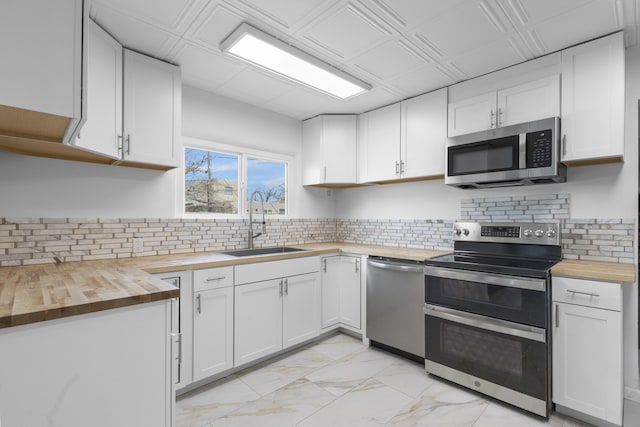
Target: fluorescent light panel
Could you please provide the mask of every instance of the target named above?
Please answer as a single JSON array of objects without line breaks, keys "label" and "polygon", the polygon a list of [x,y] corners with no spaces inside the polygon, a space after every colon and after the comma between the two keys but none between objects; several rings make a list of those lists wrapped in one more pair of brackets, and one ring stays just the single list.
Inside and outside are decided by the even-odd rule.
[{"label": "fluorescent light panel", "polygon": [[344,99],[360,94],[371,89],[371,86],[275,38],[243,22],[221,45],[221,50],[260,67],[339,98]]}]

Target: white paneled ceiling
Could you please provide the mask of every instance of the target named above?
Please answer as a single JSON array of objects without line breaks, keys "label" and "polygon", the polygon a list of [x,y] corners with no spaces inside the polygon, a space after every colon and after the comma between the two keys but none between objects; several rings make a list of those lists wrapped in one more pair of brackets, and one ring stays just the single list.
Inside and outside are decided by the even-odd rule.
[{"label": "white paneled ceiling", "polygon": [[[185,84],[299,119],[304,119],[323,113],[360,113],[574,45],[624,28],[627,46],[637,44],[640,0],[90,0],[90,16],[126,47],[181,66]],[[246,22],[372,85],[372,91],[347,100],[340,100],[279,77],[223,54],[219,48],[220,42],[242,22]]]}]

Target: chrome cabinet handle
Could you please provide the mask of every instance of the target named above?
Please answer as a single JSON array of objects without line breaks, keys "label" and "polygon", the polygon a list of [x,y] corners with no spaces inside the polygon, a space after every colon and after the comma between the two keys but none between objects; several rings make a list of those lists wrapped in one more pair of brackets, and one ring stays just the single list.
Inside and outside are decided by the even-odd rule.
[{"label": "chrome cabinet handle", "polygon": [[198,314],[201,314],[201,294],[198,294],[196,298],[196,310]]},{"label": "chrome cabinet handle", "polygon": [[555,307],[555,327],[558,328],[559,326],[559,304],[556,304]]},{"label": "chrome cabinet handle", "polygon": [[280,280],[279,283],[279,295],[282,296],[283,296],[283,280]]},{"label": "chrome cabinet handle", "polygon": [[355,271],[356,273],[360,271],[359,270],[360,264],[359,266],[360,260],[358,259],[356,259],[355,264]]},{"label": "chrome cabinet handle", "polygon": [[400,165],[398,161],[396,161],[395,164],[395,174],[398,175],[400,174]]},{"label": "chrome cabinet handle", "polygon": [[323,263],[323,271],[326,272],[327,272],[327,259],[325,258],[324,257],[322,261]]},{"label": "chrome cabinet handle", "polygon": [[130,155],[131,138],[129,133],[128,135],[127,133],[126,143],[127,141],[127,147],[126,154],[129,155]]},{"label": "chrome cabinet handle", "polygon": [[405,173],[405,169],[404,166],[405,162],[401,160],[399,163],[400,163],[400,175],[402,175]]},{"label": "chrome cabinet handle", "polygon": [[494,128],[494,118],[495,114],[493,109],[491,109],[490,112],[490,128]]},{"label": "chrome cabinet handle", "polygon": [[285,279],[284,282],[284,294],[287,295],[288,295],[288,279]]},{"label": "chrome cabinet handle", "polygon": [[496,127],[498,127],[502,126],[501,119],[503,112],[501,108],[498,108],[498,113],[496,117]]},{"label": "chrome cabinet handle", "polygon": [[324,176],[323,181],[325,181],[326,183],[327,177],[327,170],[326,166],[322,169],[324,169]]},{"label": "chrome cabinet handle", "polygon": [[123,135],[119,135],[121,134],[117,135],[117,151],[121,153],[120,156],[123,156],[124,154],[124,148]]},{"label": "chrome cabinet handle", "polygon": [[566,289],[566,292],[573,294],[575,297],[575,294],[583,295],[591,297],[600,297],[600,294],[598,294],[591,292],[587,292],[579,291],[571,289]]},{"label": "chrome cabinet handle", "polygon": [[217,281],[221,280],[226,279],[226,276],[221,276],[219,277],[208,278],[204,280],[207,282],[210,282]]},{"label": "chrome cabinet handle", "polygon": [[563,134],[562,141],[562,156],[565,156],[566,154],[566,134]]}]

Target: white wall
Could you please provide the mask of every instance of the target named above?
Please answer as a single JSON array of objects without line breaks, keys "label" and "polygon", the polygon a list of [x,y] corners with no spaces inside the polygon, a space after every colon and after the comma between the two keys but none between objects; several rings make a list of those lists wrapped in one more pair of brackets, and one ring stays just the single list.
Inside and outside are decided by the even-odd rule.
[{"label": "white wall", "polygon": [[0,217],[158,217],[174,217],[175,199],[176,171],[165,172],[51,159],[24,156],[0,151]]},{"label": "white wall", "polygon": [[302,186],[301,156],[302,125],[301,121],[191,87],[185,86],[183,90],[183,135],[202,140],[293,156],[294,160],[290,167],[289,193],[290,197],[290,216],[302,218],[335,217],[335,197],[327,195],[327,190],[314,188],[306,188]]},{"label": "white wall", "polygon": [[[0,217],[172,217],[181,215],[181,204],[177,202],[178,185],[182,185],[180,169],[167,172],[31,157],[0,151]],[[183,90],[183,135],[221,143],[289,155],[294,158],[290,171],[290,213],[292,217],[335,217],[335,197],[327,197],[327,190],[302,187],[300,164],[302,131],[300,121],[186,86]]]}]

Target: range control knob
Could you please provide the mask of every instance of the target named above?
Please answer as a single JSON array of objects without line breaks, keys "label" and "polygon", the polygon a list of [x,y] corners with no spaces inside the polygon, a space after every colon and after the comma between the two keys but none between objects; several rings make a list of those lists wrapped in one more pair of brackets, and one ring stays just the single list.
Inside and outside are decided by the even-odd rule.
[{"label": "range control knob", "polygon": [[546,232],[546,236],[550,238],[554,238],[556,236],[556,232],[553,230],[549,230]]},{"label": "range control knob", "polygon": [[535,236],[539,238],[543,237],[544,233],[543,230],[539,229],[534,232]]},{"label": "range control knob", "polygon": [[461,229],[457,228],[453,230],[455,231],[454,232],[456,236],[460,236],[461,234]]},{"label": "range control knob", "polygon": [[470,232],[469,231],[468,229],[464,228],[463,230],[463,234],[466,236],[468,236]]},{"label": "range control knob", "polygon": [[526,229],[523,231],[523,235],[526,237],[531,237],[533,233],[531,229]]}]

